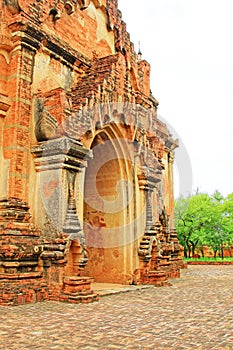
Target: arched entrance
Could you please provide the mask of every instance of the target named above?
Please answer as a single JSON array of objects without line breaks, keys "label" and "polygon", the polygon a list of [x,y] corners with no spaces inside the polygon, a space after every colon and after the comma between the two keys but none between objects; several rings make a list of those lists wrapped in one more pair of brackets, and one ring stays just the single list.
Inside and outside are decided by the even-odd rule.
[{"label": "arched entrance", "polygon": [[84,194],[84,229],[89,260],[85,269],[84,274],[93,277],[97,282],[122,283],[131,283],[132,277],[132,259],[133,229],[131,223],[133,215],[132,174],[132,165],[130,160],[125,157],[125,145],[108,130],[105,129],[96,134],[91,146],[93,154],[93,159],[89,160],[85,175]]}]

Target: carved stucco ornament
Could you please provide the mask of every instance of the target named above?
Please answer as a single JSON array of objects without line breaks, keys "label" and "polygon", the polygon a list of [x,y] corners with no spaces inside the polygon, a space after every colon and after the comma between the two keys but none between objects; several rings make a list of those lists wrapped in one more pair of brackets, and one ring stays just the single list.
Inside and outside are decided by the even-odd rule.
[{"label": "carved stucco ornament", "polygon": [[52,116],[44,106],[44,102],[43,99],[37,99],[35,103],[35,121],[36,119],[35,128],[35,134],[38,141],[45,141],[54,138],[55,135],[57,130],[58,124],[57,120]]},{"label": "carved stucco ornament", "polygon": [[77,7],[77,1],[66,1],[64,6],[67,13],[70,15],[75,12],[75,11]]},{"label": "carved stucco ornament", "polygon": [[9,11],[13,14],[19,13],[21,9],[19,4],[18,0],[4,0],[4,3],[7,7]]},{"label": "carved stucco ornament", "polygon": [[90,0],[78,0],[80,8],[81,9],[86,9],[90,4]]}]

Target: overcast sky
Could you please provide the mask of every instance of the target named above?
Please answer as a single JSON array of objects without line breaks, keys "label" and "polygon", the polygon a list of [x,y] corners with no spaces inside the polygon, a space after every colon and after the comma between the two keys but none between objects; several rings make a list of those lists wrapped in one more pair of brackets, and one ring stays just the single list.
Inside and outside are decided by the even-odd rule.
[{"label": "overcast sky", "polygon": [[[233,0],[148,0],[143,2],[139,0],[118,0],[128,31],[131,35],[131,39],[137,49],[140,40],[143,57],[151,63],[151,88],[154,96],[159,102],[159,115],[168,122],[173,133],[177,133],[180,140],[181,146],[177,154],[176,175],[176,195],[187,193],[192,185],[192,192],[196,189],[212,194],[217,188],[224,196],[233,192],[233,166],[232,149],[233,125]],[[189,164],[189,159],[192,166],[192,177]],[[185,150],[181,145],[185,144]]]}]

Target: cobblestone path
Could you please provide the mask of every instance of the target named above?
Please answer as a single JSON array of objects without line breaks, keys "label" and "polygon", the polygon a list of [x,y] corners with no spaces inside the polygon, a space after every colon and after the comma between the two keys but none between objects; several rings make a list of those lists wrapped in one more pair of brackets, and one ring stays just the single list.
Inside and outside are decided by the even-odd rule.
[{"label": "cobblestone path", "polygon": [[171,350],[194,349],[203,350],[216,349],[220,350],[233,349],[233,266],[190,266],[187,270],[183,270],[181,278],[172,281],[173,285],[169,287],[158,288],[152,287],[148,289],[134,291],[102,297],[99,302],[86,305],[77,305],[54,302],[46,302],[15,307],[0,307],[0,349],[13,350],[60,349],[64,350],[75,349],[140,349]]}]

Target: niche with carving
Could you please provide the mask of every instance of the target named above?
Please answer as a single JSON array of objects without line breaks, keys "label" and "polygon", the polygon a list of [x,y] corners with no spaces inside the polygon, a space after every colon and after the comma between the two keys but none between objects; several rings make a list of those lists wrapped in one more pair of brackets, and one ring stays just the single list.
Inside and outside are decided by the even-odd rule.
[{"label": "niche with carving", "polygon": [[60,19],[61,16],[60,11],[56,8],[52,8],[49,12],[49,17],[52,22],[56,22],[59,18]]}]

